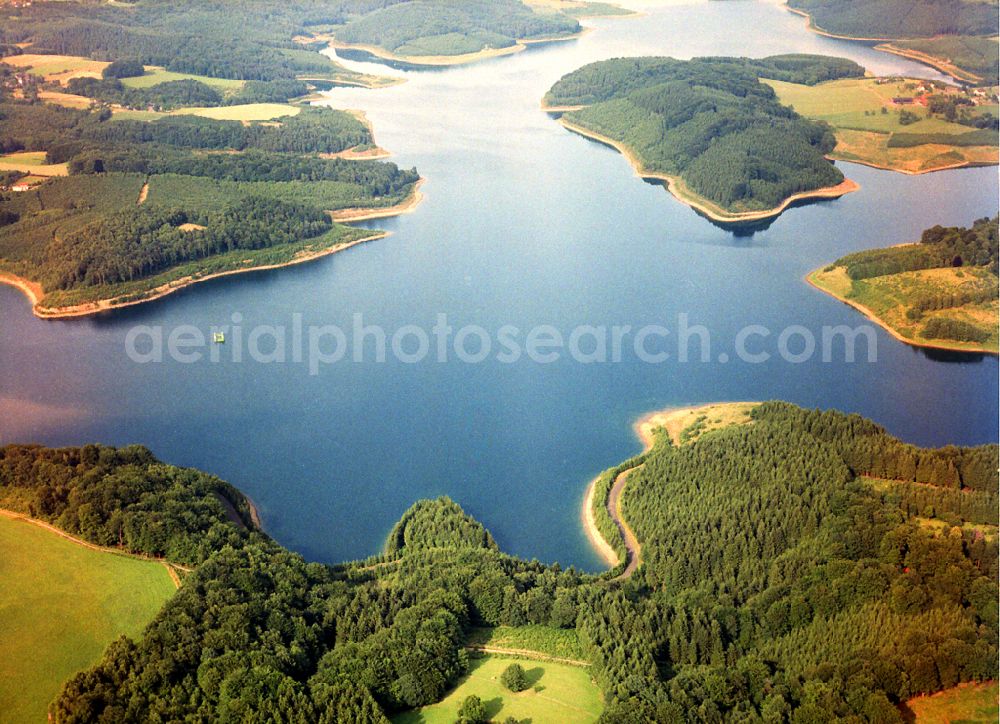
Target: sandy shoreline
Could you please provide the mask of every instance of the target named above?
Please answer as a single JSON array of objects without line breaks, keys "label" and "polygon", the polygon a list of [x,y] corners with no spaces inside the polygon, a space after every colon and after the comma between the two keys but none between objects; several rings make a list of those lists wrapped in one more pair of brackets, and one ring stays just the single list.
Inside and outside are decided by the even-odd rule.
[{"label": "sandy shoreline", "polygon": [[777,217],[795,203],[807,200],[835,199],[861,188],[856,182],[847,178],[837,185],[794,194],[786,199],[777,207],[760,211],[744,212],[727,212],[709,201],[700,197],[692,198],[695,194],[683,188],[683,180],[667,174],[646,170],[641,161],[630,148],[619,142],[576,124],[564,118],[560,118],[559,122],[570,131],[612,147],[621,153],[629,161],[637,175],[644,179],[655,179],[665,183],[669,192],[680,202],[696,210],[718,223],[736,225],[757,222]]},{"label": "sandy shoreline", "polygon": [[931,67],[958,80],[973,84],[982,83],[984,78],[957,66],[945,59],[915,50],[897,47],[890,42],[876,44],[875,49],[909,59]]},{"label": "sandy shoreline", "polygon": [[422,176],[414,185],[410,195],[401,202],[393,206],[381,208],[365,207],[354,207],[329,212],[331,217],[335,222],[346,223],[390,217],[413,212],[425,198],[420,189],[426,179]]},{"label": "sandy shoreline", "polygon": [[[745,416],[758,402],[716,402],[693,406],[673,407],[655,411],[640,416],[632,425],[633,431],[643,446],[643,454],[648,453],[655,443],[655,431],[662,428],[666,430],[675,445],[681,444],[680,434],[701,415],[717,412],[721,419]],[[596,553],[612,568],[621,563],[620,557],[598,528],[594,511],[594,498],[600,474],[589,483],[584,496],[581,511],[581,521],[588,539]],[[628,468],[617,477],[609,494],[610,499],[616,493],[620,501],[627,475],[637,468]],[[641,546],[621,514],[612,517],[626,536],[631,535],[637,554]],[[638,564],[638,560],[630,561],[630,568],[634,569]],[[739,420],[732,420],[731,424],[739,424]]]},{"label": "sandy shoreline", "polygon": [[[141,293],[139,298],[125,300],[115,297],[62,307],[39,307],[45,293],[40,284],[7,272],[0,272],[0,283],[15,287],[27,296],[36,317],[47,319],[62,319],[86,316],[106,311],[128,307],[159,299],[194,284],[230,275],[282,268],[310,261],[342,251],[363,243],[387,237],[390,232],[377,232],[362,238],[316,251],[299,254],[286,262],[237,268],[213,273],[202,276],[189,276],[168,282]],[[395,216],[414,211],[423,199],[420,187],[426,179],[420,178],[414,185],[412,192],[405,200],[391,207],[377,208],[352,208],[328,213],[335,222],[344,223]]]},{"label": "sandy shoreline", "polygon": [[254,501],[247,494],[240,491],[248,506],[252,523],[259,532],[264,532],[261,519],[258,508]]},{"label": "sandy shoreline", "polygon": [[974,168],[998,165],[996,163],[968,161],[952,164],[923,169],[915,170],[900,168],[894,166],[875,163],[875,162],[861,159],[838,156],[835,151],[826,158],[846,163],[851,163],[865,166],[881,170],[891,171],[901,173],[906,175],[915,176],[949,170],[955,170],[965,168]]},{"label": "sandy shoreline", "polygon": [[822,272],[821,268],[808,273],[804,279],[809,285],[841,302],[850,306],[883,329],[898,341],[916,347],[961,353],[998,355],[998,351],[981,348],[972,348],[936,343],[924,342],[910,338],[904,336],[870,308],[854,300],[844,297],[821,285],[815,281],[814,276]]},{"label": "sandy shoreline", "polygon": [[260,265],[217,272],[199,277],[189,276],[166,283],[150,290],[140,298],[123,301],[116,301],[121,297],[99,300],[65,307],[43,308],[38,307],[38,299],[31,289],[35,284],[27,280],[8,273],[0,273],[0,282],[16,287],[26,294],[31,302],[32,310],[36,317],[47,319],[59,319],[86,316],[102,312],[136,305],[162,298],[191,285],[231,275],[282,268],[307,262],[345,250],[357,245],[386,237],[390,232],[380,232],[347,243],[333,246],[318,251],[301,254],[286,262],[275,264]]},{"label": "sandy shoreline", "polygon": [[597,526],[593,506],[596,484],[601,476],[599,475],[593,479],[587,487],[581,511],[581,523],[593,548],[609,567],[613,568],[620,564],[620,559],[616,551],[603,536]]}]

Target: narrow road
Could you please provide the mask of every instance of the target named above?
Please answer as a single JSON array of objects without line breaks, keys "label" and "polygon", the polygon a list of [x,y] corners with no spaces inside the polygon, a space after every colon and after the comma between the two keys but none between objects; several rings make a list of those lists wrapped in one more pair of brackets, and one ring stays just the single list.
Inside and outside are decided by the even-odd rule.
[{"label": "narrow road", "polygon": [[609,514],[618,528],[624,542],[627,554],[627,564],[623,572],[613,580],[623,580],[629,578],[637,569],[641,562],[641,547],[634,533],[621,514],[620,501],[629,475],[634,471],[642,467],[641,465],[620,473],[616,479],[609,493],[606,505]]},{"label": "narrow road", "polygon": [[574,666],[585,667],[590,666],[589,662],[580,660],[558,657],[535,651],[526,649],[520,649],[497,647],[485,645],[468,645],[464,647],[468,650],[492,654],[516,656],[531,659],[565,664]]},{"label": "narrow road", "polygon": [[46,522],[15,511],[0,508],[0,515],[15,520],[20,520],[35,525],[55,534],[73,543],[95,551],[113,554],[137,559],[162,563],[168,567],[172,567],[189,573],[194,569],[190,567],[164,560],[166,559],[126,551],[120,548],[99,546],[72,535]]}]

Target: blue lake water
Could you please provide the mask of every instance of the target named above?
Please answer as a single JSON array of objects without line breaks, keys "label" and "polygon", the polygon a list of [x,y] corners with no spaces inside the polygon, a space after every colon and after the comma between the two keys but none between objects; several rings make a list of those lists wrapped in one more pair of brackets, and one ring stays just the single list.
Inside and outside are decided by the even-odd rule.
[{"label": "blue lake water", "polygon": [[[145,444],[166,462],[199,467],[229,480],[254,498],[273,537],[310,558],[331,562],[374,554],[394,521],[417,498],[448,494],[489,527],[505,551],[595,570],[601,566],[579,527],[580,497],[592,476],[639,450],[630,422],[649,410],[708,401],[780,399],[862,413],[908,441],[929,445],[997,441],[998,359],[919,351],[877,331],[877,362],[830,361],[785,362],[777,356],[776,336],[789,325],[802,325],[818,337],[823,325],[861,325],[864,318],[801,281],[806,272],[854,250],[915,240],[928,225],[964,224],[997,212],[997,168],[968,169],[914,177],[847,164],[841,167],[862,189],[841,199],[790,210],[765,231],[742,237],[713,226],[656,186],[642,183],[618,153],[565,131],[538,108],[543,92],[564,73],[592,60],[638,54],[759,56],[783,52],[816,52],[853,57],[874,72],[940,77],[934,70],[858,45],[811,35],[801,19],[773,3],[709,2],[650,8],[639,18],[593,20],[594,30],[582,38],[467,67],[404,74],[408,83],[379,91],[339,89],[328,94],[330,105],[367,110],[380,144],[426,176],[425,200],[415,213],[368,225],[393,231],[390,237],[306,265],[201,283],[165,299],[100,317],[61,321],[38,321],[18,291],[0,285],[0,442]],[[310,376],[306,364],[233,363],[234,337],[218,348],[220,362],[136,364],[125,353],[125,335],[136,325],[209,327],[228,323],[237,312],[246,331],[257,325],[336,325],[350,331],[354,314],[391,332],[411,323],[430,330],[441,313],[455,329],[472,323],[490,331],[550,324],[566,334],[575,327],[662,324],[676,334],[679,314],[712,332],[711,362],[646,364],[627,353],[619,363],[584,365],[566,357],[552,364],[449,361],[337,362]],[[751,323],[773,331],[750,346],[774,354],[767,364],[736,361],[732,340]]]}]

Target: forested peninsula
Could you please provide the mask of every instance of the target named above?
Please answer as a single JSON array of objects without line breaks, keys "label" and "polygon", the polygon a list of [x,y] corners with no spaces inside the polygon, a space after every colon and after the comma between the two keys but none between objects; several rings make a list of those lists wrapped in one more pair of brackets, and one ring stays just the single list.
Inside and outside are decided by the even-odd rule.
[{"label": "forested peninsula", "polygon": [[663,181],[674,196],[717,223],[740,226],[775,217],[791,205],[811,199],[836,198],[858,187],[825,158],[837,143],[827,124],[808,120],[780,102],[773,89],[760,79],[811,85],[838,78],[862,78],[865,70],[851,60],[811,55],[783,55],[760,59],[709,57],[683,61],[662,57],[620,58],[589,64],[563,77],[546,93],[542,108],[558,115],[566,128],[615,147],[626,156],[641,177]]},{"label": "forested peninsula", "polygon": [[387,4],[369,12],[357,12],[343,25],[312,29],[310,38],[348,52],[354,52],[404,66],[436,66],[460,64],[523,51],[529,44],[571,39],[583,31],[576,18],[591,15],[618,15],[631,13],[615,5],[601,2],[565,2],[546,0],[470,0],[460,3],[443,0],[404,0]]},{"label": "forested peninsula", "polygon": [[38,317],[84,315],[160,297],[195,282],[222,275],[303,262],[385,234],[337,223],[411,209],[419,198],[417,170],[365,158],[380,154],[364,115],[297,102],[311,91],[340,83],[378,85],[380,80],[349,71],[293,39],[318,23],[347,22],[346,9],[308,1],[281,4],[246,2],[234,13],[232,4],[143,2],[100,6],[68,2],[4,6],[0,11],[4,55],[0,78],[0,279],[26,292]]},{"label": "forested peninsula", "polygon": [[842,39],[880,42],[875,47],[934,67],[963,81],[976,85],[997,84],[1000,52],[996,38],[999,19],[997,0],[878,0],[862,2],[855,0],[786,0],[789,10],[807,17],[812,31]]},{"label": "forested peninsula", "polygon": [[486,530],[451,500],[420,501],[402,516],[379,557],[333,566],[307,562],[273,542],[252,523],[247,502],[238,492],[212,476],[159,463],[143,448],[9,446],[0,450],[0,506],[26,513],[95,543],[175,561],[193,569],[141,637],[113,642],[99,663],[68,681],[50,711],[55,722],[170,719],[384,722],[389,715],[438,702],[462,678],[483,638],[509,641],[582,660],[604,696],[603,722],[714,720],[816,722],[852,718],[901,723],[908,698],[995,676],[997,664],[997,447],[922,449],[902,443],[861,417],[774,402],[745,406],[728,418],[724,408],[706,408],[673,418],[677,430],[650,422],[651,449],[632,462],[620,509],[642,544],[642,562],[629,577],[611,580],[625,565],[600,577],[504,555]]},{"label": "forested peninsula", "polygon": [[978,219],[970,228],[935,226],[923,232],[920,242],[850,254],[806,276],[811,284],[852,306],[885,328],[898,339],[912,345],[960,351],[998,353],[998,309],[998,217]]}]

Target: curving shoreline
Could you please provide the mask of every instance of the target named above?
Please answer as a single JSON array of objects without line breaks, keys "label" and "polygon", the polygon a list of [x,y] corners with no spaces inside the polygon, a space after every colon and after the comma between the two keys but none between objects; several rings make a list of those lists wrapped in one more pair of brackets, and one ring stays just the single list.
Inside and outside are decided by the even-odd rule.
[{"label": "curving shoreline", "polygon": [[589,541],[594,549],[610,568],[617,566],[621,561],[615,550],[598,529],[594,512],[594,498],[596,485],[601,476],[600,475],[591,480],[586,490],[580,514],[581,522]]},{"label": "curving shoreline", "polygon": [[822,268],[811,271],[804,277],[804,281],[814,288],[853,308],[883,329],[898,341],[914,347],[964,353],[998,355],[998,351],[987,349],[981,346],[960,346],[960,342],[953,345],[922,341],[905,336],[878,315],[874,310],[861,303],[843,296],[820,283],[816,277],[823,272]]},{"label": "curving shoreline", "polygon": [[[651,451],[656,442],[656,430],[666,430],[673,445],[681,445],[681,433],[701,416],[714,412],[719,415],[720,427],[747,423],[750,410],[760,404],[756,402],[716,402],[693,406],[667,408],[642,415],[632,425],[633,432],[643,445],[641,456]],[[619,473],[612,485],[604,504],[621,535],[628,555],[627,564],[623,572],[612,580],[619,580],[630,577],[641,564],[641,545],[632,529],[621,514],[620,503],[629,475],[644,464],[640,463]],[[621,560],[614,548],[597,527],[595,512],[595,502],[596,485],[603,474],[594,478],[587,487],[581,510],[581,521],[591,546],[612,569],[621,564]]]},{"label": "curving shoreline", "polygon": [[901,48],[892,44],[892,42],[884,42],[874,46],[876,50],[900,56],[931,67],[958,80],[974,84],[982,83],[984,79],[972,72],[965,70],[945,59],[912,49]]},{"label": "curving shoreline", "polygon": [[452,55],[430,55],[422,56],[400,55],[374,45],[345,43],[329,35],[316,35],[316,39],[327,43],[328,47],[335,49],[361,51],[383,60],[418,67],[443,67],[463,65],[493,58],[512,55],[526,50],[529,45],[560,42],[578,39],[591,31],[591,27],[583,27],[579,32],[569,35],[517,40],[513,45],[501,48],[487,48],[471,53]]},{"label": "curving shoreline", "polygon": [[125,300],[120,297],[115,297],[63,307],[39,307],[40,300],[31,288],[41,289],[36,283],[9,273],[0,273],[0,282],[17,288],[27,296],[32,305],[32,311],[35,316],[44,319],[62,319],[86,316],[145,303],[162,298],[191,285],[226,276],[281,268],[307,262],[345,250],[357,245],[389,236],[391,232],[380,232],[362,238],[316,251],[298,255],[286,262],[238,268],[213,273],[202,276],[191,275],[159,285],[145,293],[140,297]]},{"label": "curving shoreline", "polygon": [[807,28],[811,31],[828,38],[843,40],[865,42],[889,42],[893,40],[903,40],[884,37],[860,37],[836,34],[825,30],[816,24],[812,17],[808,12],[788,6],[786,2],[784,7],[788,11],[806,19],[807,21]]},{"label": "curving shoreline", "polygon": [[345,223],[391,217],[413,212],[425,198],[420,188],[427,178],[421,177],[414,185],[412,190],[407,198],[395,205],[381,208],[369,207],[354,207],[328,212],[335,222]]},{"label": "curving shoreline", "polygon": [[826,158],[846,163],[851,163],[881,170],[891,171],[911,176],[918,176],[941,171],[954,170],[965,168],[975,168],[998,165],[996,163],[988,162],[965,161],[951,164],[916,170],[901,168],[895,166],[882,164],[863,159],[845,157],[837,154],[836,150]]},{"label": "curving shoreline", "polygon": [[[304,263],[349,249],[357,245],[384,238],[391,234],[386,231],[379,231],[349,242],[337,244],[321,249],[298,254],[285,262],[234,268],[199,276],[194,274],[164,283],[146,291],[60,307],[40,307],[41,302],[45,295],[42,285],[9,272],[0,272],[0,283],[18,288],[29,299],[34,316],[44,319],[63,319],[87,316],[107,311],[133,306],[160,299],[191,285],[230,275],[277,269]],[[408,197],[396,205],[382,208],[360,207],[328,212],[335,222],[344,223],[390,217],[414,211],[424,198],[419,188],[425,180],[422,176],[414,185]]]},{"label": "curving shoreline", "polygon": [[759,211],[745,212],[729,212],[688,189],[681,178],[663,173],[647,170],[633,150],[624,144],[592,130],[574,123],[562,117],[558,120],[567,130],[609,146],[621,153],[629,162],[637,175],[644,179],[651,179],[664,182],[668,190],[677,200],[718,223],[737,226],[776,218],[791,206],[802,201],[827,199],[831,200],[860,189],[860,185],[848,178],[837,185],[794,194],[783,201],[779,206]]}]

